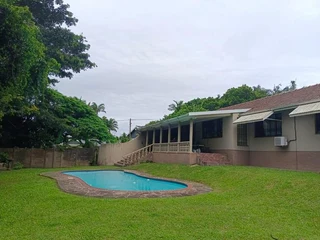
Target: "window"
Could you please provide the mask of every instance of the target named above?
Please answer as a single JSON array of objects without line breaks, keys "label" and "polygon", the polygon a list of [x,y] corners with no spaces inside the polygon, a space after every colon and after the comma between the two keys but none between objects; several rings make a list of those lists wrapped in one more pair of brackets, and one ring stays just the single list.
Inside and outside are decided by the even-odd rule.
[{"label": "window", "polygon": [[162,138],[162,143],[168,143],[168,129],[164,129],[163,131]]},{"label": "window", "polygon": [[240,146],[248,146],[247,141],[247,124],[238,124],[237,127],[237,145]]},{"label": "window", "polygon": [[189,141],[189,136],[190,126],[188,125],[182,125],[181,128],[181,139],[182,143],[184,141]]},{"label": "window", "polygon": [[281,136],[282,134],[282,117],[281,113],[271,115],[268,119],[264,120],[266,121],[256,122],[255,125],[255,137],[266,137]]},{"label": "window", "polygon": [[319,113],[315,115],[316,121],[315,120],[316,124],[315,122],[316,127],[315,125],[316,130],[316,134],[320,134],[320,113]]},{"label": "window", "polygon": [[203,122],[202,125],[202,134],[203,138],[220,138],[222,137],[223,121],[222,119],[214,119],[216,120],[207,121]]}]

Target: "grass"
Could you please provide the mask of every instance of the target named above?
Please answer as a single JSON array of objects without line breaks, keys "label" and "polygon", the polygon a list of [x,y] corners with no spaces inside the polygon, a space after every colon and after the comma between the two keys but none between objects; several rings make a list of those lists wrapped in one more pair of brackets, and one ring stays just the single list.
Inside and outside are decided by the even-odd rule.
[{"label": "grass", "polygon": [[142,239],[272,239],[270,234],[279,239],[319,239],[320,233],[320,174],[314,173],[287,171],[262,168],[229,166],[225,167],[194,167],[179,165],[155,164],[141,164],[130,168],[159,176],[177,178],[199,182],[209,185],[215,190],[211,193],[188,197],[157,199],[100,199],[70,195],[59,190],[54,180],[39,176],[41,172],[53,170],[51,169],[26,169],[14,171],[0,171],[0,239]]}]

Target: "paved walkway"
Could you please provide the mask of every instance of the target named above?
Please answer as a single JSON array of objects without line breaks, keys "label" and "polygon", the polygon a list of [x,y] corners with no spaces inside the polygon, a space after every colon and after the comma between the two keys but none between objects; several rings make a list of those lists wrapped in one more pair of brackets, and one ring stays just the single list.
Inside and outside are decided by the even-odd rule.
[{"label": "paved walkway", "polygon": [[203,193],[211,192],[213,190],[211,188],[205,185],[198,183],[174,179],[154,177],[148,174],[135,171],[131,170],[125,170],[125,172],[133,173],[137,175],[155,179],[174,181],[180,182],[186,184],[187,188],[177,190],[163,191],[131,191],[109,190],[91,187],[79,178],[65,174],[61,171],[57,172],[49,172],[43,173],[40,175],[52,178],[56,180],[60,189],[65,192],[73,194],[92,197],[109,198],[151,198],[174,197],[178,197],[195,195]]}]

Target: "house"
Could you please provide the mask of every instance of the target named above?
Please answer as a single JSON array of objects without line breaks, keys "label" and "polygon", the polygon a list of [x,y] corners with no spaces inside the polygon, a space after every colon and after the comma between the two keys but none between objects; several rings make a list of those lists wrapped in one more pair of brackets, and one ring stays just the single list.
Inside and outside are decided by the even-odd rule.
[{"label": "house", "polygon": [[139,136],[139,127],[137,126],[128,134],[128,138],[129,136],[132,140],[133,139]]},{"label": "house", "polygon": [[225,164],[268,167],[301,170],[320,171],[320,84],[315,85],[231,106],[214,111],[202,112],[194,112],[139,128],[146,147],[152,145],[153,162],[194,164],[210,159],[217,164]]}]

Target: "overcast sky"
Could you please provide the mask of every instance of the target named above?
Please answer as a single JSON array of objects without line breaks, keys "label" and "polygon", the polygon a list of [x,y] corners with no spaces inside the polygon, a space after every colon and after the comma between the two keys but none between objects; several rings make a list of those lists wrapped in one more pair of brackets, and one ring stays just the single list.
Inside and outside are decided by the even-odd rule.
[{"label": "overcast sky", "polygon": [[[229,88],[246,84],[250,86],[262,85],[266,89],[278,84],[287,85],[296,78],[298,88],[320,82],[320,0],[298,0],[294,1],[284,0],[169,0],[64,0],[70,5],[70,9],[80,21],[73,31],[85,35],[91,46],[90,52],[91,58],[98,66],[97,68],[76,74],[72,80],[62,80],[57,86],[58,90],[67,95],[80,97],[88,101],[106,104],[107,116],[119,120],[130,119],[159,119],[168,113],[167,106],[175,100],[187,101],[194,98],[221,95]],[[128,132],[128,121],[119,121],[119,132]],[[143,125],[149,121],[134,120],[133,125]]]}]

